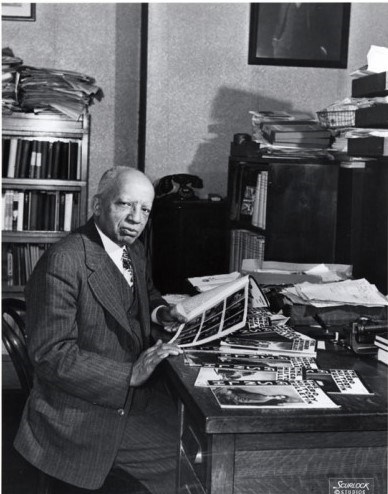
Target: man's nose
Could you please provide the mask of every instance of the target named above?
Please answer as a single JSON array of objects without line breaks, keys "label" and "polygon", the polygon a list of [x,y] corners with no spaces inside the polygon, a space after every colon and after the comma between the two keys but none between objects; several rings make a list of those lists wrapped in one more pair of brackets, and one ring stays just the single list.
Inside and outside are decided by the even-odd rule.
[{"label": "man's nose", "polygon": [[133,204],[129,213],[128,216],[132,222],[139,223],[141,222],[141,209],[140,205],[136,204]]}]

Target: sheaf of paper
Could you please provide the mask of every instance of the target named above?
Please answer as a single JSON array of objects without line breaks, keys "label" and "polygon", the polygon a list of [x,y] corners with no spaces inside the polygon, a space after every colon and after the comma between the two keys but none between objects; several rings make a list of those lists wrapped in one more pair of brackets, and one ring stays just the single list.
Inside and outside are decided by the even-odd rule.
[{"label": "sheaf of paper", "polygon": [[388,48],[374,45],[371,45],[370,49],[367,55],[368,67],[368,71],[372,72],[377,73],[388,71]]},{"label": "sheaf of paper", "polygon": [[234,293],[239,289],[244,288],[249,282],[249,276],[246,276],[240,279],[224,284],[218,286],[209,291],[190,297],[178,303],[176,307],[177,311],[189,321],[213,306],[218,302],[224,299],[228,296]]},{"label": "sheaf of paper", "polygon": [[201,277],[197,277],[189,278],[188,281],[196,288],[201,292],[207,291],[212,289],[218,286],[235,280],[242,276],[238,271],[228,274],[212,275]]},{"label": "sheaf of paper", "polygon": [[314,305],[317,302],[329,302],[333,301],[338,303],[355,305],[372,306],[388,306],[388,301],[377,289],[375,285],[371,285],[366,279],[360,279],[358,280],[347,280],[333,283],[319,284],[313,284],[306,282],[295,286],[297,294]]}]

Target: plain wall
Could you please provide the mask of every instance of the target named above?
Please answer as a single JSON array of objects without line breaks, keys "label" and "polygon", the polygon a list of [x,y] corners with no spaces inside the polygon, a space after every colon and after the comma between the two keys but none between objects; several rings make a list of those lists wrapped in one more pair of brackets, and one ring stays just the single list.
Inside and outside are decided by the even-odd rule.
[{"label": "plain wall", "polygon": [[36,8],[36,22],[2,21],[2,47],[10,47],[16,56],[22,58],[25,64],[37,67],[54,68],[77,71],[95,78],[98,86],[102,88],[104,95],[101,102],[95,101],[90,108],[91,120],[89,191],[89,200],[96,191],[98,181],[104,170],[114,165],[126,165],[137,166],[137,159],[140,29],[140,4],[91,3],[49,3],[37,3]]},{"label": "plain wall", "polygon": [[[235,133],[251,131],[249,110],[268,109],[295,109],[312,113],[339,99],[350,95],[350,72],[366,63],[366,56],[371,44],[388,46],[388,4],[353,3],[351,13],[348,69],[317,69],[313,68],[247,65],[250,5],[241,3],[199,4],[151,3],[149,7],[149,32],[146,171],[153,180],[170,173],[185,172],[197,174],[205,180],[205,192],[226,193],[227,163],[231,141]],[[118,3],[62,3],[37,3],[35,22],[2,21],[2,47],[8,46],[29,65],[75,70],[94,77],[104,93],[104,98],[90,107],[92,119],[90,157],[90,197],[94,194],[100,174],[113,164],[137,165],[137,142],[140,27],[140,4]]]},{"label": "plain wall", "polygon": [[148,82],[146,170],[153,179],[172,173],[184,172],[197,174],[204,179],[206,191],[226,195],[227,165],[231,141],[235,133],[246,132],[251,133],[250,110],[298,110],[312,114],[337,100],[350,96],[350,72],[366,63],[366,58],[370,45],[388,46],[388,3],[355,3],[351,4],[348,69],[333,69],[297,67],[248,65],[248,50],[250,5],[242,3],[221,3],[175,4],[156,3],[149,6],[149,74]]}]

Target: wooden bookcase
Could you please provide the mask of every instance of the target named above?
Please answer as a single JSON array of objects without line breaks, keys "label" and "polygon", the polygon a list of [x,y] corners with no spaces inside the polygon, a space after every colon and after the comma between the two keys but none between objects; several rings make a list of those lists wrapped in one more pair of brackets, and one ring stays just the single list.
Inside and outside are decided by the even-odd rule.
[{"label": "wooden bookcase", "polygon": [[[272,157],[252,158],[231,156],[229,160],[228,178],[229,224],[230,238],[229,271],[240,270],[242,258],[258,258],[258,249],[251,246],[256,237],[262,239],[262,260],[309,263],[335,263],[336,222],[339,168],[339,162],[316,159],[288,159]],[[252,223],[255,207],[255,198],[259,197],[259,220]],[[264,182],[256,190],[258,173],[265,176]]]},{"label": "wooden bookcase", "polygon": [[89,141],[89,116],[86,112],[77,122],[64,116],[51,114],[38,115],[21,113],[7,116],[3,115],[2,123],[2,297],[10,296],[22,298],[25,284],[34,266],[44,250],[84,222],[87,215],[87,192]]}]

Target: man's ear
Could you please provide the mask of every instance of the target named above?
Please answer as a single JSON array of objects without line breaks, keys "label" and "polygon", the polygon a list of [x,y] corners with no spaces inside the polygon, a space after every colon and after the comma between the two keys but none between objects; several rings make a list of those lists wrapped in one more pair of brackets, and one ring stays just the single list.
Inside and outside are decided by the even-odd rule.
[{"label": "man's ear", "polygon": [[93,213],[95,216],[99,216],[101,213],[101,198],[98,196],[94,196],[93,198],[92,207]]}]

